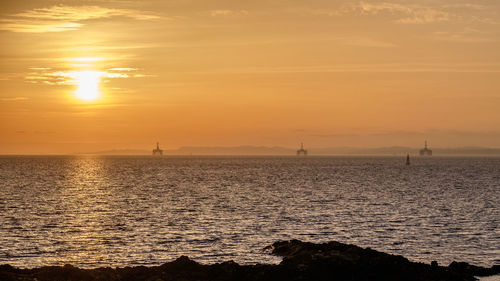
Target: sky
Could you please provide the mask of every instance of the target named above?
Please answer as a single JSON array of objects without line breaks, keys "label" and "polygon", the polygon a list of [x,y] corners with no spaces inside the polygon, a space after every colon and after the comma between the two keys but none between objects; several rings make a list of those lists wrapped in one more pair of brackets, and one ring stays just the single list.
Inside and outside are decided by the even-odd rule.
[{"label": "sky", "polygon": [[184,146],[232,146],[245,145],[298,147],[302,141],[308,147],[373,147],[400,146],[421,147],[426,139],[431,147],[450,147],[473,146],[500,147],[500,0],[414,0],[410,1],[262,0],[245,1],[223,0],[150,0],[138,1],[118,0],[82,1],[22,0],[2,0],[0,21],[0,154],[62,154],[117,149],[152,149],[158,140],[163,148],[172,149]]}]

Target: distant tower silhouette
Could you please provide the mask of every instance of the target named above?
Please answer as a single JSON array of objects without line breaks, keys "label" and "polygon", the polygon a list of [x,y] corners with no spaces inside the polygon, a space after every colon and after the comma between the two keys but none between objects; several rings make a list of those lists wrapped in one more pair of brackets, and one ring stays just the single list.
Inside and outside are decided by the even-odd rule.
[{"label": "distant tower silhouette", "polygon": [[427,145],[427,141],[425,141],[425,143],[424,148],[419,151],[420,156],[432,156],[432,150],[428,149]]},{"label": "distant tower silhouette", "polygon": [[410,158],[409,154],[407,154],[406,163],[406,165],[410,165]]},{"label": "distant tower silhouette", "polygon": [[297,156],[298,156],[302,155],[307,156],[308,153],[307,150],[304,149],[303,144],[304,143],[301,143],[301,147],[298,151],[297,149]]},{"label": "distant tower silhouette", "polygon": [[157,145],[156,149],[153,149],[152,151],[152,155],[157,156],[162,156],[163,154],[163,149],[162,151],[159,147],[159,143],[157,141]]}]

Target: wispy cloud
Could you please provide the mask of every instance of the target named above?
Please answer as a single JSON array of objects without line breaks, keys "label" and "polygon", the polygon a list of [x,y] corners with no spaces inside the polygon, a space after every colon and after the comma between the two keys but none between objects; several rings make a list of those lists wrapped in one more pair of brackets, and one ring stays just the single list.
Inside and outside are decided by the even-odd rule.
[{"label": "wispy cloud", "polygon": [[464,9],[481,10],[485,10],[489,9],[489,7],[485,5],[478,4],[472,3],[457,3],[453,4],[449,4],[442,6],[446,8],[460,9]]},{"label": "wispy cloud", "polygon": [[54,32],[58,32],[76,30],[80,28],[83,24],[73,22],[61,21],[42,21],[34,19],[29,20],[17,19],[2,19],[0,25],[0,30],[5,30],[15,32],[35,33]]},{"label": "wispy cloud", "polygon": [[115,17],[126,17],[138,20],[149,20],[158,19],[159,16],[146,12],[128,9],[114,9],[97,6],[71,6],[60,5],[44,8],[40,8],[29,10],[19,13],[10,15],[5,18],[0,19],[0,30],[5,30],[15,32],[22,32],[35,33],[68,31],[80,29],[84,25],[82,22],[88,20]]},{"label": "wispy cloud", "polygon": [[119,68],[111,68],[107,70],[109,71],[135,71],[138,69],[136,68],[126,68],[123,67]]},{"label": "wispy cloud", "polygon": [[42,71],[49,70],[52,68],[44,67],[30,67],[29,70],[38,71]]},{"label": "wispy cloud", "polygon": [[377,63],[373,64],[345,64],[327,65],[305,66],[272,67],[240,68],[232,68],[193,72],[195,73],[212,74],[225,73],[229,74],[254,73],[276,74],[287,73],[318,73],[355,72],[392,73],[396,72],[433,73],[500,73],[499,65],[494,63],[490,64],[444,64],[430,63],[410,64],[388,63]]},{"label": "wispy cloud", "polygon": [[500,131],[471,131],[455,130],[433,129],[426,129],[428,130],[416,131],[406,131],[402,130],[384,131],[379,131],[364,133],[337,133],[315,134],[310,134],[309,136],[321,138],[340,138],[363,137],[400,137],[402,136],[423,138],[427,136],[442,136],[446,135],[456,137],[465,137],[469,136],[484,137],[500,137]]},{"label": "wispy cloud", "polygon": [[30,18],[54,20],[70,20],[75,21],[110,17],[115,16],[123,16],[141,20],[157,19],[158,16],[134,10],[126,9],[113,9],[96,6],[53,6],[48,8],[40,8],[26,11],[21,13],[15,14],[12,16],[24,18]]},{"label": "wispy cloud", "polygon": [[12,97],[8,98],[3,98],[0,100],[5,101],[19,101],[26,100],[29,98],[25,97]]},{"label": "wispy cloud", "polygon": [[398,45],[388,42],[381,41],[379,40],[366,37],[348,37],[344,38],[339,38],[338,41],[345,45],[352,46],[363,47],[384,48],[393,48],[398,47]]},{"label": "wispy cloud", "polygon": [[464,43],[479,43],[492,42],[496,42],[500,41],[500,39],[494,33],[469,27],[466,27],[460,30],[446,31],[435,31],[433,34],[435,39],[440,40],[446,41],[450,41]]},{"label": "wispy cloud", "polygon": [[384,2],[380,3],[370,3],[362,2],[355,6],[362,14],[369,14],[374,15],[384,13],[402,16],[395,21],[408,24],[417,24],[448,21],[454,16],[445,10],[425,6],[415,5],[406,5],[395,3]]},{"label": "wispy cloud", "polygon": [[[43,67],[32,67],[30,72],[25,76],[25,80],[30,83],[52,85],[76,85],[78,82],[78,78],[83,70],[80,71],[76,70],[65,70],[61,69],[59,70]],[[134,78],[147,77],[147,74],[138,73],[138,68],[120,67],[112,68],[104,70],[98,70],[92,71],[97,76],[105,81],[110,79],[123,78]]]},{"label": "wispy cloud", "polygon": [[248,13],[248,11],[244,10],[211,10],[210,13],[210,15],[214,17],[223,16],[236,16],[247,15]]},{"label": "wispy cloud", "polygon": [[498,9],[498,5],[483,5],[472,3],[439,4],[430,2],[426,5],[418,4],[408,4],[389,2],[360,2],[356,4],[349,5],[344,9],[344,13],[349,13],[355,11],[363,15],[390,15],[396,18],[393,21],[404,24],[423,24],[441,22],[474,22],[495,24],[497,16],[494,11]]}]

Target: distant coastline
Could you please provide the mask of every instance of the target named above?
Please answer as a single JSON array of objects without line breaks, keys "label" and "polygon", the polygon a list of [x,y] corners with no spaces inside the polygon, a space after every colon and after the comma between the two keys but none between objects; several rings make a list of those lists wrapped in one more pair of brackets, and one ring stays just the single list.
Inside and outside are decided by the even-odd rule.
[{"label": "distant coastline", "polygon": [[[296,148],[291,148],[275,146],[271,147],[261,146],[235,146],[227,147],[217,146],[213,147],[203,146],[187,146],[176,149],[165,149],[163,154],[168,155],[187,156],[185,155],[202,156],[218,155],[223,156],[294,156],[296,153]],[[391,147],[366,148],[346,147],[310,148],[310,156],[397,156],[409,154],[417,156],[420,148],[399,146]],[[476,147],[458,147],[454,148],[433,148],[435,156],[500,156],[500,148]],[[113,150],[107,150],[92,152],[81,152],[75,154],[112,155],[149,155],[152,153],[148,150],[126,149],[117,149]]]}]

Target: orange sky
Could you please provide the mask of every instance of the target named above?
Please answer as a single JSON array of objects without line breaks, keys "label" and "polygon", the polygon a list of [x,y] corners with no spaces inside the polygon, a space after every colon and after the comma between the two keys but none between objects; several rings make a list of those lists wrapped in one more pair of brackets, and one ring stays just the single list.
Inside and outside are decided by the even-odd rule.
[{"label": "orange sky", "polygon": [[184,146],[224,146],[247,145],[296,147],[302,140],[309,147],[364,146],[370,147],[398,145],[420,147],[426,138],[435,147],[478,146],[500,147],[500,2],[495,0],[461,1],[450,0],[376,1],[268,1],[192,0],[98,1],[2,0],[0,19],[0,154],[59,153],[87,152],[111,149],[151,149],[158,140],[168,149]]}]

